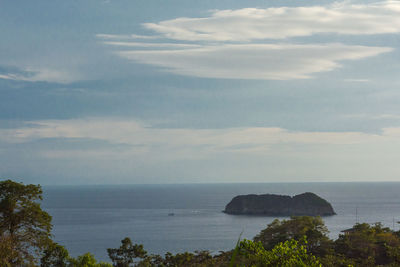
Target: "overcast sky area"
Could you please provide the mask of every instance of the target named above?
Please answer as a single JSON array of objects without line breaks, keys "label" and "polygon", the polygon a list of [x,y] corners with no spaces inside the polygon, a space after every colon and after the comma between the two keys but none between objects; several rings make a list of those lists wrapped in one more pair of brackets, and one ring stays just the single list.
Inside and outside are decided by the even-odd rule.
[{"label": "overcast sky area", "polygon": [[370,181],[400,181],[400,1],[283,1],[183,0],[179,1],[125,0],[55,0],[25,1],[3,0],[0,5],[0,178],[38,184],[119,184],[251,182]]}]

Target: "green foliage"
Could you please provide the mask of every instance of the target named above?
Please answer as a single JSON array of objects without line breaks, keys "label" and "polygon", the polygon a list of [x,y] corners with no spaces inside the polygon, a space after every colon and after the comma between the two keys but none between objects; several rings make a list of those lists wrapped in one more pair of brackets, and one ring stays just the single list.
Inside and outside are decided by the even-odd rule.
[{"label": "green foliage", "polygon": [[205,266],[203,267],[210,266],[215,266],[215,264],[213,260],[213,258],[209,253],[208,251],[199,251],[201,252],[196,252],[195,254],[187,252],[181,253],[177,253],[176,255],[170,254],[172,253],[167,253],[163,262],[163,266],[173,267],[178,266],[198,266],[196,267]]},{"label": "green foliage", "polygon": [[174,254],[168,252],[167,254],[166,252],[164,263],[165,266],[184,266],[190,263],[192,260],[194,256],[192,253],[187,252],[181,253],[177,253],[176,255],[172,255]]},{"label": "green foliage", "polygon": [[127,267],[131,264],[133,263],[135,258],[144,258],[147,256],[147,252],[143,249],[143,245],[136,245],[138,244],[133,245],[131,239],[127,237],[122,240],[121,241],[122,245],[118,248],[113,249],[108,247],[107,251],[109,256],[112,261],[114,266],[121,267]]},{"label": "green foliage", "polygon": [[174,254],[167,252],[164,258],[158,255],[144,256],[141,261],[136,262],[124,266],[151,267],[159,266],[162,267],[178,267],[182,266],[189,267],[227,266],[259,266],[304,267],[308,266],[313,267],[320,267],[321,265],[316,257],[306,251],[307,242],[304,237],[301,242],[292,240],[277,244],[272,250],[266,250],[263,246],[261,242],[255,242],[248,240],[244,240],[239,242],[235,250],[237,251],[236,257],[233,257],[235,251],[227,252],[223,252],[219,255],[213,256],[207,251],[202,251],[194,253],[187,252]]},{"label": "green foliage", "polygon": [[0,266],[8,267],[12,267],[11,263],[14,259],[18,257],[18,252],[15,248],[15,243],[11,237],[12,236],[8,235],[4,234],[0,235]]},{"label": "green foliage", "polygon": [[355,261],[357,265],[365,266],[369,266],[393,264],[400,266],[400,240],[397,234],[388,228],[383,227],[381,223],[377,223],[373,225],[364,223],[360,224],[356,224],[352,229],[348,230],[345,234],[341,234],[335,242],[335,250],[336,254]]},{"label": "green foliage", "polygon": [[70,258],[69,261],[69,267],[112,267],[112,265],[108,263],[104,263],[104,262],[97,263],[97,261],[93,255],[89,253],[87,253],[77,257],[76,259],[74,258]]},{"label": "green foliage", "polygon": [[335,254],[329,254],[331,255],[327,255],[322,258],[320,258],[320,263],[321,261],[322,266],[327,267],[348,267],[357,266],[356,262],[352,259],[346,258],[344,256]]},{"label": "green foliage", "polygon": [[41,267],[50,267],[54,266],[61,267],[66,267],[68,266],[69,258],[69,254],[67,250],[62,246],[56,243],[52,243],[45,249],[44,254],[41,259]]},{"label": "green foliage", "polygon": [[[0,182],[0,236],[7,241],[7,246],[1,249],[12,249],[12,253],[7,257],[8,264],[12,266],[19,266],[24,265],[29,266],[34,265],[37,261],[41,252],[45,249],[50,242],[50,232],[52,227],[51,222],[51,216],[46,212],[42,210],[38,201],[42,200],[42,188],[38,185],[25,185],[9,180]],[[3,251],[0,254],[6,253]]]},{"label": "green foliage", "polygon": [[143,259],[135,264],[134,266],[141,267],[145,267],[160,266],[164,266],[164,258],[159,255],[150,255],[148,256],[147,256]]},{"label": "green foliage", "polygon": [[265,249],[270,250],[280,243],[293,239],[299,241],[303,240],[303,237],[306,236],[308,241],[306,247],[308,251],[317,256],[322,256],[330,253],[333,245],[333,241],[331,241],[327,235],[329,232],[321,217],[300,216],[298,217],[293,217],[289,220],[281,220],[276,219],[265,229],[261,231],[258,235],[254,237],[254,241],[261,242]]},{"label": "green foliage", "polygon": [[[286,241],[278,244],[271,250],[266,250],[263,246],[261,242],[255,242],[248,240],[243,240],[240,244],[240,253],[242,256],[242,261],[240,265],[250,266],[281,267],[320,267],[321,265],[315,256],[308,253],[304,245],[295,240]],[[303,244],[307,244],[307,240],[303,239]]]},{"label": "green foliage", "polygon": [[229,266],[232,267],[234,266],[234,263],[236,259],[237,255],[239,253],[240,245],[239,247],[240,243],[240,240],[243,233],[243,230],[240,234],[238,239],[234,250],[233,251]]},{"label": "green foliage", "polygon": [[221,266],[221,264],[217,264],[215,260],[211,254],[207,251],[197,251],[194,253],[187,252],[174,254],[167,252],[164,258],[158,255],[154,255],[146,256],[140,261],[134,264],[133,266],[142,267],[176,267],[180,266],[201,267],[217,266]]}]

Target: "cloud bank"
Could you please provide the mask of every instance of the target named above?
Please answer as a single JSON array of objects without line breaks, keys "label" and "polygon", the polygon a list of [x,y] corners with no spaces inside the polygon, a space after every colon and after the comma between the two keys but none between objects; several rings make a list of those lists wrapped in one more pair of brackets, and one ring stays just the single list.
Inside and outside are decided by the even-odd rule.
[{"label": "cloud bank", "polygon": [[266,39],[280,39],[292,37],[309,36],[314,34],[329,33],[358,35],[373,34],[400,33],[400,1],[386,1],[372,4],[352,4],[348,2],[336,3],[326,6],[296,7],[283,7],[262,9],[256,8],[247,8],[235,10],[222,10],[214,11],[209,17],[199,18],[179,18],[153,23],[143,23],[145,27],[169,39],[193,41],[246,41]]},{"label": "cloud bank", "polygon": [[260,79],[277,80],[300,79],[310,78],[313,73],[329,71],[333,70],[341,66],[339,61],[361,59],[392,51],[392,49],[387,47],[378,47],[354,46],[339,44],[313,45],[273,44],[225,44],[216,46],[206,46],[197,49],[136,51],[120,51],[116,53],[120,56],[140,63],[149,64],[161,67],[168,71],[178,74],[201,77],[219,78],[240,79]]},{"label": "cloud bank", "polygon": [[266,149],[269,145],[284,143],[342,145],[348,145],[379,141],[389,141],[399,136],[400,128],[384,128],[382,135],[358,132],[293,132],[279,127],[259,127],[216,129],[196,129],[154,128],[133,120],[126,120],[107,118],[91,118],[87,119],[54,120],[38,121],[30,121],[29,126],[12,129],[0,129],[0,141],[10,143],[23,143],[35,140],[59,138],[91,139],[100,140],[115,144],[123,144],[150,148],[155,147],[168,147],[168,151],[175,151],[187,147],[195,148],[202,147],[209,151],[239,150],[248,151],[250,147],[253,151]]},{"label": "cloud bank", "polygon": [[87,118],[82,119],[30,121],[28,125],[14,128],[0,129],[0,157],[3,163],[0,167],[0,173],[6,174],[11,165],[15,176],[25,172],[38,177],[50,177],[60,176],[65,178],[64,182],[74,179],[78,182],[112,182],[165,182],[166,178],[175,182],[198,181],[200,172],[202,182],[231,181],[280,181],[284,180],[293,181],[298,179],[319,181],[323,179],[361,180],[394,179],[398,173],[398,161],[396,156],[400,145],[400,127],[384,128],[380,134],[357,132],[324,132],[292,131],[275,127],[250,127],[219,129],[193,129],[155,128],[134,120],[109,118]]},{"label": "cloud bank", "polygon": [[[392,34],[400,32],[400,1],[385,1],[371,4],[352,4],[348,2],[336,3],[327,6],[260,8],[246,8],[235,10],[221,10],[213,11],[210,16],[201,18],[187,18],[183,17],[152,23],[144,23],[143,26],[156,34],[147,36],[133,34],[129,35],[97,34],[104,44],[118,49],[115,53],[121,57],[140,63],[152,65],[174,74],[212,78],[241,79],[283,80],[312,78],[315,73],[331,71],[338,68],[347,60],[360,60],[392,51],[391,47],[375,47],[335,43],[315,44],[311,43],[295,44],[290,42],[289,38],[326,34],[366,35],[377,34]],[[148,41],[152,39],[168,39],[174,42],[129,42],[133,39],[137,40],[144,39]]]}]

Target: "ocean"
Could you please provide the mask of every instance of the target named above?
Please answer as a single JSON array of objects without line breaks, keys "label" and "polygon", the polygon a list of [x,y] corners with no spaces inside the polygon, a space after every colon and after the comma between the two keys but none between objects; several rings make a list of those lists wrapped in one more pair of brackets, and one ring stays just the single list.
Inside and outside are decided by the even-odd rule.
[{"label": "ocean", "polygon": [[[98,260],[109,261],[106,249],[119,247],[123,237],[130,237],[133,242],[142,244],[149,253],[163,254],[169,251],[174,253],[186,251],[208,250],[215,254],[222,250],[233,249],[241,232],[243,238],[251,239],[269,224],[276,217],[228,215],[222,212],[226,204],[236,195],[269,193],[274,194],[294,195],[306,192],[316,193],[331,203],[337,215],[323,218],[330,232],[330,236],[335,239],[342,230],[352,227],[357,222],[365,222],[369,223],[382,222],[385,226],[399,230],[400,210],[400,183],[393,182],[383,183],[267,183],[199,184],[147,185],[101,185],[79,186],[43,186],[44,198],[42,206],[53,218],[53,239],[67,248],[72,256],[82,255],[87,252],[94,254]],[[172,212],[175,216],[168,216]]]}]

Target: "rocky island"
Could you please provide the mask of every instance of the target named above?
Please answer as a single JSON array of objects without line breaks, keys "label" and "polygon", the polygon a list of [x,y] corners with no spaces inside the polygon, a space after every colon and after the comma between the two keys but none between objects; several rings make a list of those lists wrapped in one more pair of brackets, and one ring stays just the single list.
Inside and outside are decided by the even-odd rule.
[{"label": "rocky island", "polygon": [[328,216],[336,214],[329,202],[315,194],[310,192],[306,192],[292,197],[290,196],[269,194],[257,195],[253,194],[247,195],[240,195],[233,198],[226,206],[224,212],[228,214],[241,215],[254,215],[277,216]]}]

